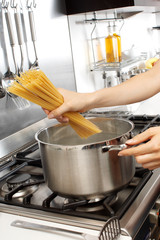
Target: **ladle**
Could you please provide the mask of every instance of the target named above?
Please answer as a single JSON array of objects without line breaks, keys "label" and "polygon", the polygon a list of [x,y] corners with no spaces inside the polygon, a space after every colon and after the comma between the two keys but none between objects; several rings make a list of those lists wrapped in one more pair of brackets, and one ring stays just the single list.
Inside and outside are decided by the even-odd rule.
[{"label": "ladle", "polygon": [[[29,67],[32,69],[37,69],[38,71],[39,67],[38,58],[36,46],[36,31],[35,27],[34,14],[32,8],[32,3],[29,4],[29,1],[27,0],[27,6],[28,12],[29,22],[31,35],[31,39],[33,44],[35,56],[35,60],[33,64]],[[33,0],[33,6],[35,9],[36,5],[35,2]]]},{"label": "ladle", "polygon": [[[8,92],[7,90],[7,86],[8,88],[14,81],[15,75],[10,69],[7,50],[6,47],[6,45],[4,44],[5,45],[4,47],[6,62],[7,67],[7,71],[3,74],[2,81],[2,85],[4,89],[5,89],[9,96],[13,98],[17,98],[17,96]],[[12,40],[14,41],[14,39],[12,36]],[[15,59],[14,60],[15,62]]]},{"label": "ladle", "polygon": [[[14,81],[14,78],[15,76],[13,72],[11,72],[9,65],[8,55],[6,45],[5,40],[4,38],[3,44],[4,42],[3,47],[3,49],[5,53],[5,62],[7,67],[7,71],[2,75],[1,82],[1,90],[3,87],[3,91],[1,92],[7,92],[10,97],[17,97],[17,96],[12,94],[7,91],[7,87]],[[4,1],[2,3],[2,7],[5,11],[5,16],[7,24],[10,19],[10,17],[8,13],[8,7],[9,3],[8,3]],[[12,37],[13,44],[14,42],[14,37],[12,36],[13,34],[9,37]],[[7,26],[8,28],[8,23]]]},{"label": "ladle", "polygon": [[10,70],[8,58],[7,49],[5,49],[6,51],[6,56],[7,72],[4,74],[3,79],[3,86],[6,90],[8,94],[12,99],[18,109],[22,110],[30,106],[30,105],[29,101],[26,100],[8,92],[7,89],[15,80],[15,75],[17,75],[19,74],[19,70],[17,66],[15,54],[15,40],[13,30],[12,21],[11,23],[11,18],[10,14],[8,10],[8,4],[4,5],[3,4],[3,9],[5,9],[5,13],[4,13],[8,30],[8,33],[11,47],[12,51],[13,58],[15,69],[15,74]]}]

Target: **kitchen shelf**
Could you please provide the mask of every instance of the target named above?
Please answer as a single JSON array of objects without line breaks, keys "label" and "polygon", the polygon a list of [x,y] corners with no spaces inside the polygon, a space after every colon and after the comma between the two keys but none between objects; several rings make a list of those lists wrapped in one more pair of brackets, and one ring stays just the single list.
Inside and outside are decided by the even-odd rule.
[{"label": "kitchen shelf", "polygon": [[123,68],[135,63],[139,61],[145,60],[140,56],[132,58],[131,59],[123,60],[121,61],[123,62],[119,62],[109,63],[105,62],[105,60],[98,62],[94,63],[92,67],[91,66],[91,71],[119,71]]},{"label": "kitchen shelf", "polygon": [[[130,62],[131,60],[119,62],[109,63],[107,63],[105,58],[104,57],[105,54],[104,53],[105,40],[106,36],[98,36],[100,37],[94,36],[94,35],[97,25],[97,23],[104,22],[113,22],[117,24],[118,21],[120,24],[118,32],[120,32],[124,24],[124,19],[122,18],[118,18],[117,15],[116,10],[114,13],[114,17],[112,18],[97,18],[96,14],[97,13],[93,12],[93,18],[87,19],[86,17],[85,22],[86,23],[88,23],[93,24],[93,28],[91,32],[91,38],[90,36],[91,42],[91,49],[93,60],[91,60],[91,71],[99,70],[99,71],[103,70],[103,71],[107,70],[109,71],[118,70],[128,64],[130,64]],[[131,61],[135,61],[135,59]],[[103,42],[103,43],[101,42],[102,40]]]},{"label": "kitchen shelf", "polygon": [[145,11],[153,13],[154,12],[158,12],[160,9],[159,0],[150,0],[146,1],[138,0],[118,0],[120,1],[114,0],[83,0],[79,1],[71,0],[65,0],[66,8],[66,14],[69,15],[82,13],[86,13],[96,11],[104,11],[118,9],[116,10],[123,14],[133,11],[131,12],[140,11]]},{"label": "kitchen shelf", "polygon": [[124,24],[124,18],[122,17],[117,17],[117,13],[115,10],[113,18],[97,18],[97,16],[96,12],[93,12],[93,18],[88,19],[86,18],[84,22],[86,23],[93,24],[93,27],[90,36],[90,49],[92,54],[89,55],[91,56],[90,63],[90,70],[93,71],[115,71],[120,72],[122,68],[126,67],[143,60],[147,57],[143,55],[147,53],[143,53],[139,56],[132,57],[132,58],[128,56],[122,56],[122,61],[120,62],[114,62],[110,63],[106,62],[105,54],[105,40],[106,36],[95,36],[95,34],[98,23],[103,22],[110,22],[117,23],[114,25],[118,26],[118,32],[120,33],[121,30]]},{"label": "kitchen shelf", "polygon": [[68,15],[80,13],[92,12],[93,11],[103,10],[119,8],[121,7],[121,8],[134,6],[134,0],[118,0],[120,1],[114,0],[98,0],[100,1],[94,0],[83,0],[79,1],[71,0],[65,0],[66,4],[66,10]]}]

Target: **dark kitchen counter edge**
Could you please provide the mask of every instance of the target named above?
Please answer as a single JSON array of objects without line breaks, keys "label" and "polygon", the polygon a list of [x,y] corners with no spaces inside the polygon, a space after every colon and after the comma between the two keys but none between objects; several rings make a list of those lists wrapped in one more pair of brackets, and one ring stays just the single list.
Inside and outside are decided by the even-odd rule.
[{"label": "dark kitchen counter edge", "polygon": [[29,147],[33,142],[33,144],[36,142],[35,137],[36,131],[37,133],[40,129],[51,126],[56,124],[57,122],[54,118],[53,120],[46,118],[43,119],[15,133],[1,140],[0,141],[0,161],[4,160],[8,158],[12,155],[19,151],[25,149],[23,148]]}]

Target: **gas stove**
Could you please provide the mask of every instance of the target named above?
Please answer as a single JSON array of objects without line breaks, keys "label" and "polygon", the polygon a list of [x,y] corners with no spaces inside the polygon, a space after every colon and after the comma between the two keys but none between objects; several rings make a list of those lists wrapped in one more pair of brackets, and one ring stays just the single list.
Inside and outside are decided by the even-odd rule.
[{"label": "gas stove", "polygon": [[[86,234],[83,236],[85,229],[96,231],[97,235],[89,239],[126,239],[151,239],[160,240],[158,231],[160,223],[159,215],[160,209],[160,168],[152,171],[143,168],[137,164],[135,174],[130,184],[118,192],[107,196],[103,199],[82,200],[65,198],[50,190],[45,183],[38,145],[34,138],[34,134],[42,125],[42,121],[34,125],[15,134],[7,138],[0,142],[0,146],[10,146],[3,150],[3,155],[0,161],[0,212],[27,217],[60,224],[60,229],[53,229],[53,232],[57,230],[62,233],[79,235],[86,240],[90,235]],[[84,116],[93,117],[97,116],[125,118],[134,122],[135,127],[133,131],[133,136],[144,131],[150,127],[160,125],[160,115],[150,116],[145,115],[141,116],[136,116],[131,114],[117,113],[111,112],[108,114],[102,112],[100,113],[89,112]],[[30,229],[34,229],[40,231],[46,231],[47,227],[35,225],[30,225],[27,222],[13,221],[12,226]],[[72,227],[79,228],[82,230],[64,230],[66,225]],[[43,121],[43,125],[48,124]],[[55,124],[55,121],[49,124]]]}]

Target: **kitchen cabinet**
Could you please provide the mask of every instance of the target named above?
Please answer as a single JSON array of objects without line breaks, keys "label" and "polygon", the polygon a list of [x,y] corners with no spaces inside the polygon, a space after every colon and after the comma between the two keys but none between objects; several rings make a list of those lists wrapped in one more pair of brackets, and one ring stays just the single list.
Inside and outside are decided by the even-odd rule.
[{"label": "kitchen cabinet", "polygon": [[67,14],[74,14],[78,13],[94,11],[107,9],[123,7],[128,6],[133,6],[134,2],[133,0],[123,0],[119,1],[115,0],[83,0],[79,1],[71,0],[66,0],[66,4]]},{"label": "kitchen cabinet", "polygon": [[120,1],[114,0],[83,0],[79,1],[71,0],[66,0],[66,7],[67,13],[68,15],[72,14],[88,12],[102,10],[112,9],[116,8],[133,7],[151,6],[154,7],[160,7],[160,1],[158,0],[151,0],[147,1],[143,0],[118,0]]}]

